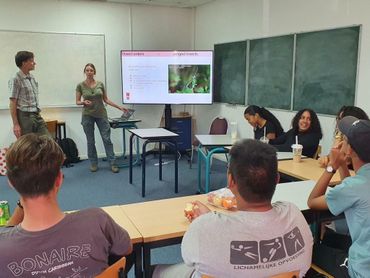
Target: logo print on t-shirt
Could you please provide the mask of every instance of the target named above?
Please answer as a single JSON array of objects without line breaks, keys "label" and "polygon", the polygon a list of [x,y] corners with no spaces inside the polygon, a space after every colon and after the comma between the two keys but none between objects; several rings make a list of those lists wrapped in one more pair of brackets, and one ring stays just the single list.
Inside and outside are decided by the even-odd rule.
[{"label": "logo print on t-shirt", "polygon": [[267,263],[283,259],[291,256],[297,253],[303,249],[305,245],[302,235],[298,227],[295,227],[294,229],[287,233],[282,236],[284,237],[278,237],[266,240],[256,241],[231,241],[230,246],[230,263],[234,265],[254,265],[260,263]]},{"label": "logo print on t-shirt", "polygon": [[281,237],[280,237],[269,240],[264,240],[260,241],[260,252],[261,262],[265,263],[278,260],[283,259],[286,255],[283,245],[283,241]]},{"label": "logo print on t-shirt", "polygon": [[291,256],[298,252],[299,251],[305,246],[303,238],[299,229],[297,228],[299,227],[295,227],[291,232],[284,235],[284,242],[288,255]]},{"label": "logo print on t-shirt", "polygon": [[257,264],[259,261],[258,250],[258,243],[255,241],[233,241],[231,242],[230,251],[230,263],[232,264],[245,265],[250,265]]}]

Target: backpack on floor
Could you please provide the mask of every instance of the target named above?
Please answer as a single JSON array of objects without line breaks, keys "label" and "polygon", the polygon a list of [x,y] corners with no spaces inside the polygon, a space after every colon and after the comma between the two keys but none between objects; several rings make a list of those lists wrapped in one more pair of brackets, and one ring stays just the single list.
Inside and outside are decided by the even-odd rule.
[{"label": "backpack on floor", "polygon": [[63,164],[64,166],[69,167],[71,166],[71,163],[76,163],[80,162],[80,159],[77,147],[75,142],[70,138],[66,138],[59,140],[59,142],[58,143],[65,155],[65,160]]}]

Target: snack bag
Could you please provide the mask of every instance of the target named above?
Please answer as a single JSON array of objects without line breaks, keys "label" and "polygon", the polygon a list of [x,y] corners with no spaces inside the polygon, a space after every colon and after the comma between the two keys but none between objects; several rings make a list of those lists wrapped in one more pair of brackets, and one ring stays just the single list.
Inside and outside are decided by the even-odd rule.
[{"label": "snack bag", "polygon": [[196,204],[191,203],[187,203],[184,209],[185,217],[189,219],[190,221],[192,221],[190,220],[194,218],[194,211],[199,208],[198,207]]},{"label": "snack bag", "polygon": [[236,201],[235,197],[231,191],[227,188],[223,188],[209,193],[207,195],[208,204],[209,203],[217,207],[219,207],[225,209],[236,209]]},{"label": "snack bag", "polygon": [[194,205],[191,203],[187,203],[185,207],[184,212],[186,217],[194,215],[193,214]]}]

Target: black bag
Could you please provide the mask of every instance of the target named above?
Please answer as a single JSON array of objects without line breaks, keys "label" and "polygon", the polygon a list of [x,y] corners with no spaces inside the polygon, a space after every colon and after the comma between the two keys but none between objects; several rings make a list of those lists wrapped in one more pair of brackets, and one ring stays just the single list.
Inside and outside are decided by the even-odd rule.
[{"label": "black bag", "polygon": [[64,166],[68,167],[72,166],[71,163],[76,163],[80,162],[80,157],[77,155],[79,154],[78,151],[76,144],[71,138],[66,138],[59,140],[59,142],[58,143],[65,155],[65,160],[63,164]]},{"label": "black bag", "polygon": [[348,271],[348,253],[342,250],[330,247],[324,244],[315,243],[313,247],[313,251],[312,262],[316,265],[336,278],[350,278]]}]

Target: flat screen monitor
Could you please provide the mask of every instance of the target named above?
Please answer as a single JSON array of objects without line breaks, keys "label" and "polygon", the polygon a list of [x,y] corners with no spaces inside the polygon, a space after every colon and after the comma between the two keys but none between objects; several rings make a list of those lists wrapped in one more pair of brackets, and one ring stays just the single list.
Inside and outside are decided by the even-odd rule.
[{"label": "flat screen monitor", "polygon": [[128,104],[212,104],[213,96],[212,90],[213,70],[213,51],[131,51],[121,50],[121,57],[122,79],[122,91],[123,103]]}]

